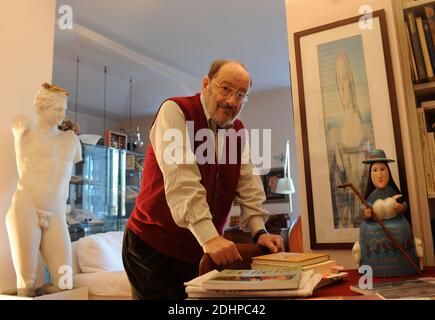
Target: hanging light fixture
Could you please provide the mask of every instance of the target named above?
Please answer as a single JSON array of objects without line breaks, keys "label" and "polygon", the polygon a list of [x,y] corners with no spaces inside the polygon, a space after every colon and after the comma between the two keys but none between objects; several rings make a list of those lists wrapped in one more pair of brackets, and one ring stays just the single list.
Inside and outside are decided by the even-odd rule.
[{"label": "hanging light fixture", "polygon": [[[107,66],[104,66],[104,90],[103,107],[103,135],[105,135],[106,129],[106,98],[107,80]],[[108,141],[107,143],[109,143]]]},{"label": "hanging light fixture", "polygon": [[[81,130],[80,127],[77,122],[78,120],[78,113],[79,91],[79,71],[80,57],[77,57],[76,62],[76,68],[75,89],[75,107],[74,111],[75,113],[75,117],[74,121],[77,127],[78,132],[82,131]],[[101,136],[96,134],[79,134],[79,138],[81,142],[86,144],[93,145],[97,144],[98,142],[101,138]]]},{"label": "hanging light fixture", "polygon": [[78,106],[78,94],[79,87],[78,89],[79,73],[79,65],[80,61],[79,57],[77,57],[76,64],[76,72],[75,95],[75,119],[74,119],[76,124],[77,124],[77,120]]},{"label": "hanging light fixture", "polygon": [[129,89],[129,131],[133,130],[132,129],[132,76],[130,76],[129,82],[130,80]]},{"label": "hanging light fixture", "polygon": [[[136,138],[134,142],[133,143],[135,148],[139,148],[143,146],[144,143],[143,142],[141,139],[140,131],[139,130],[139,126],[137,126],[136,129]],[[130,117],[129,128],[131,131],[132,121],[132,78],[130,75]]]},{"label": "hanging light fixture", "polygon": [[291,194],[295,192],[293,182],[290,176],[290,144],[289,140],[287,140],[286,145],[286,149],[284,167],[284,177],[279,179],[277,184],[276,193],[283,194],[289,194],[290,214],[292,214],[293,210],[292,203],[292,199]]}]

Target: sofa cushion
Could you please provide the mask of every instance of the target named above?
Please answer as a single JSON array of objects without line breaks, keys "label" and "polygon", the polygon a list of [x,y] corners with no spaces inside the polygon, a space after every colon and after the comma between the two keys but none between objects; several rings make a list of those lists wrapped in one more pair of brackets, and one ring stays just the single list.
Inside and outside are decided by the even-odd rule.
[{"label": "sofa cushion", "polygon": [[122,271],[124,270],[121,251],[122,251],[122,245],[123,231],[117,231],[113,232],[100,233],[79,239],[77,245],[77,253],[78,263],[82,272],[84,273],[108,271]]},{"label": "sofa cushion", "polygon": [[82,272],[80,269],[79,263],[78,262],[77,251],[78,245],[78,241],[75,241],[71,243],[72,261],[73,276],[74,275]]},{"label": "sofa cushion", "polygon": [[109,272],[87,273],[83,273],[75,275],[73,279],[75,288],[84,287],[88,287],[90,295],[100,296],[125,297],[131,297],[131,289],[126,273],[123,271],[119,271],[115,272]]}]

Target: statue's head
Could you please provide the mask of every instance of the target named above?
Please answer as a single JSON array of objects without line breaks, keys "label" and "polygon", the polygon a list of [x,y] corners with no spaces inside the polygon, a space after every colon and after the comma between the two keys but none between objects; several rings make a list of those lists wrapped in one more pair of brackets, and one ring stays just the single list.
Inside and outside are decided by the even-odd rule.
[{"label": "statue's head", "polygon": [[38,91],[34,103],[36,112],[40,118],[41,116],[54,125],[57,124],[57,125],[61,124],[65,116],[65,112],[67,105],[67,96],[69,95],[68,91],[62,88],[52,85],[48,83],[43,83],[42,88]]}]

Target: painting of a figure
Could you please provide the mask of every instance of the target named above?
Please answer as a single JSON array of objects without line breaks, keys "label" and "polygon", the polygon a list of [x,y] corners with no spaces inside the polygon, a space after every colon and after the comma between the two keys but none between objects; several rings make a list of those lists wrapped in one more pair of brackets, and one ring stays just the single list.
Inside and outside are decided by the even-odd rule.
[{"label": "painting of a figure", "polygon": [[318,53],[322,105],[324,116],[324,123],[330,180],[334,227],[335,229],[350,228],[359,228],[361,213],[361,205],[350,190],[343,191],[336,188],[338,184],[351,182],[360,190],[364,190],[367,179],[367,173],[361,163],[366,158],[368,150],[375,146],[366,70],[364,56],[364,50],[361,35],[322,44],[317,47]]}]

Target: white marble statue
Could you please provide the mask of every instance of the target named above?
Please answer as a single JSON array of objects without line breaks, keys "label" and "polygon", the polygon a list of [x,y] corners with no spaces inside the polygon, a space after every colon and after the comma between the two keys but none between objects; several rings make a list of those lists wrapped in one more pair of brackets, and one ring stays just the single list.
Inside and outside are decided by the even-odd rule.
[{"label": "white marble statue", "polygon": [[12,125],[12,129],[15,141],[15,147],[18,175],[17,188],[13,196],[11,204],[6,217],[6,224],[17,281],[17,295],[22,296],[34,296],[37,277],[38,256],[40,251],[45,261],[53,281],[52,291],[59,291],[66,288],[58,281],[64,278],[65,272],[72,263],[71,246],[65,216],[69,184],[73,164],[82,160],[80,141],[74,131],[62,131],[57,128],[64,120],[68,92],[58,87],[44,83],[35,100],[35,109],[38,117],[37,124],[33,124],[30,119],[22,115],[15,118]]}]

